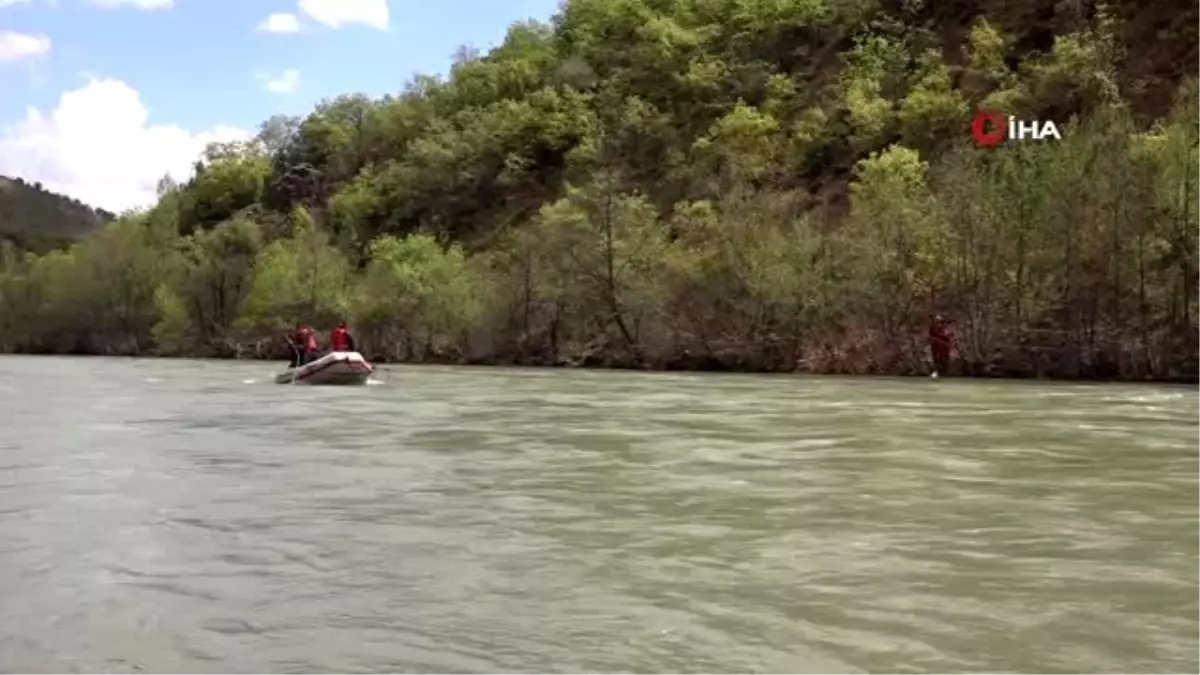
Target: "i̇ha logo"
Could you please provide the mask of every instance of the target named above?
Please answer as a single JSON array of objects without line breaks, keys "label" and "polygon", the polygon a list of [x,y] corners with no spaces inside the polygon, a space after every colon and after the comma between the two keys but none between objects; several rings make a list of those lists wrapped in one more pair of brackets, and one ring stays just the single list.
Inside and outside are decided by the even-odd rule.
[{"label": "i\u0307ha logo", "polygon": [[997,146],[1006,140],[1019,141],[1033,140],[1040,141],[1050,139],[1061,140],[1061,135],[1054,121],[1022,120],[994,111],[980,110],[972,121],[971,132],[976,145],[983,147]]}]

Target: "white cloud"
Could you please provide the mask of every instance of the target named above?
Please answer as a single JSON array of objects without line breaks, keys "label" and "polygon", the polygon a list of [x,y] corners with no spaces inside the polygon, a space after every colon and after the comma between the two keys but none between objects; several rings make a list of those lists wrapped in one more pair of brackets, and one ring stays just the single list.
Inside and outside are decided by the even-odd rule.
[{"label": "white cloud", "polygon": [[154,203],[157,180],[167,173],[184,182],[191,174],[192,166],[209,142],[249,139],[251,132],[224,125],[197,134],[175,125],[149,125],[149,114],[137,91],[122,81],[111,79],[91,79],[83,86],[62,94],[56,108],[47,115],[30,106],[24,119],[0,131],[0,175],[21,177],[28,181],[40,181],[49,189],[75,197],[86,203],[116,212]]},{"label": "white cloud", "polygon": [[10,7],[15,5],[29,2],[29,0],[0,0],[0,8]]},{"label": "white cloud", "polygon": [[37,57],[48,53],[51,49],[51,41],[47,36],[40,34],[27,34],[10,31],[0,31],[0,62],[17,61]]},{"label": "white cloud", "polygon": [[270,13],[267,18],[257,26],[260,31],[275,33],[295,33],[300,31],[300,25],[296,15],[289,13]]},{"label": "white cloud", "polygon": [[346,25],[363,24],[381,30],[387,30],[390,20],[390,14],[387,0],[299,0],[299,10],[319,23],[332,28],[339,28]]},{"label": "white cloud", "polygon": [[273,76],[267,73],[260,73],[256,74],[256,78],[260,80],[266,90],[275,93],[292,93],[297,89],[300,83],[300,74],[298,70],[292,69],[287,69],[277,76]]},{"label": "white cloud", "polygon": [[174,0],[91,0],[91,4],[103,8],[115,8],[127,6],[141,10],[151,10],[168,9],[174,7]]}]

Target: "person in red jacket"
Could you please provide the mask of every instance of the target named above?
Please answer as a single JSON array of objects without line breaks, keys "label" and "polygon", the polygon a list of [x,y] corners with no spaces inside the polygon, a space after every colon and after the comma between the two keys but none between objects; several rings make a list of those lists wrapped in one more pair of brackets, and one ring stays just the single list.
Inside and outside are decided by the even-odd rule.
[{"label": "person in red jacket", "polygon": [[949,368],[952,345],[952,336],[949,321],[940,314],[936,314],[931,320],[928,337],[934,370],[932,376],[936,378],[941,373],[947,372]]},{"label": "person in red jacket", "polygon": [[357,351],[355,341],[348,329],[345,321],[340,321],[330,334],[330,342],[331,350],[337,352]]},{"label": "person in red jacket", "polygon": [[312,328],[302,323],[298,323],[295,332],[289,339],[289,343],[293,350],[293,358],[292,367],[296,367],[310,362],[315,359],[316,355],[320,348],[315,333]]}]

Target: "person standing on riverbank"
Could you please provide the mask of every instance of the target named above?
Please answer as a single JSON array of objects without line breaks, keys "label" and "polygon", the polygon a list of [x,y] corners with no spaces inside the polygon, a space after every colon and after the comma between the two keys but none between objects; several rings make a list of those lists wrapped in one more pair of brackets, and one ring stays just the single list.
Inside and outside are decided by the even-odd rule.
[{"label": "person standing on riverbank", "polygon": [[935,314],[931,320],[928,335],[933,366],[932,377],[937,377],[942,373],[948,372],[953,341],[951,327],[951,322],[940,314]]}]

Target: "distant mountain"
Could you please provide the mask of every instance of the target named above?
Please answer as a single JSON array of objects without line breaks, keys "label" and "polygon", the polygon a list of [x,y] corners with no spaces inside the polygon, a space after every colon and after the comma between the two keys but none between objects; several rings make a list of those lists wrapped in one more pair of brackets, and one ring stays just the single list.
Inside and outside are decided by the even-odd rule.
[{"label": "distant mountain", "polygon": [[105,210],[91,207],[73,198],[45,190],[40,183],[27,183],[23,179],[0,176],[0,240],[10,240],[20,248],[40,252],[67,245],[115,218],[115,214]]}]

